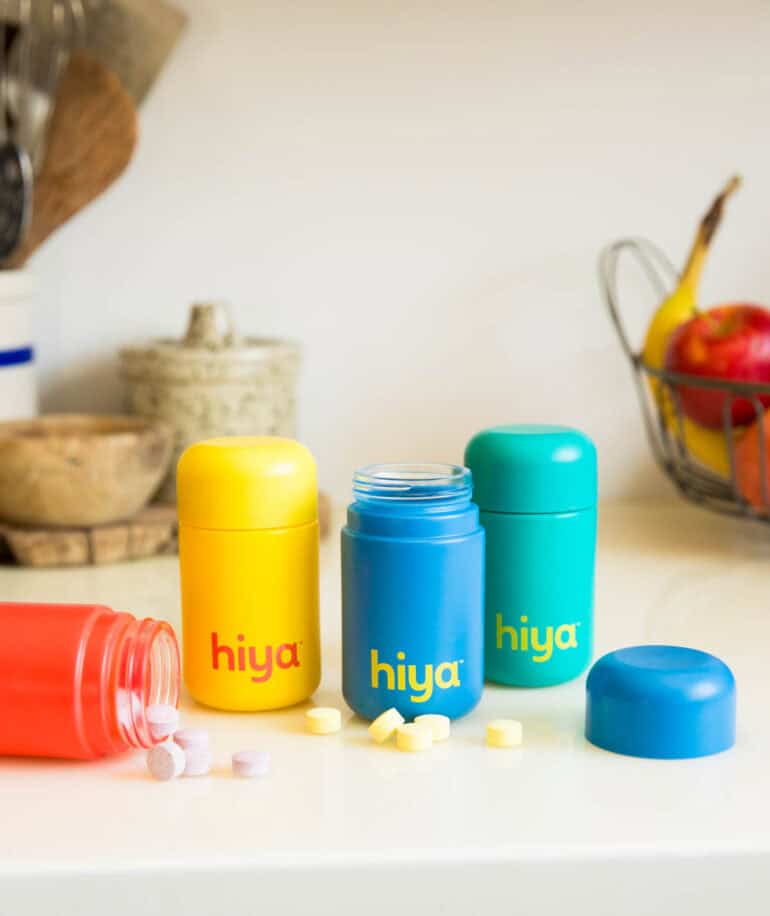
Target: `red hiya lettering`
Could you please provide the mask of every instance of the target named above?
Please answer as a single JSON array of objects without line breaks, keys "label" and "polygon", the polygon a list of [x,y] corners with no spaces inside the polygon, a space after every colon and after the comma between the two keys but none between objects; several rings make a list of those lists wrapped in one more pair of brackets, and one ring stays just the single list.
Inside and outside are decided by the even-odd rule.
[{"label": "red hiya lettering", "polygon": [[276,666],[282,670],[300,666],[298,654],[298,642],[282,643],[275,648],[271,645],[265,645],[261,651],[258,647],[244,644],[245,634],[238,634],[236,638],[239,644],[235,647],[221,642],[218,632],[211,632],[212,669],[220,671],[220,663],[230,671],[250,671],[255,672],[251,678],[256,683],[264,683],[270,679]]}]

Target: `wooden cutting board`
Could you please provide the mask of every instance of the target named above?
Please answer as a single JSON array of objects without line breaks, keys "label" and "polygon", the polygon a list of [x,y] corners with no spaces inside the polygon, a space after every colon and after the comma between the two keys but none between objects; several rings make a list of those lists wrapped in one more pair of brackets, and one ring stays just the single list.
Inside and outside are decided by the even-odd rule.
[{"label": "wooden cutting board", "polygon": [[0,525],[0,542],[4,542],[7,558],[21,565],[35,567],[57,567],[107,564],[162,554],[174,554],[177,550],[177,518],[175,505],[155,504],[143,510],[130,520],[118,523],[77,529],[17,527],[5,524]]}]

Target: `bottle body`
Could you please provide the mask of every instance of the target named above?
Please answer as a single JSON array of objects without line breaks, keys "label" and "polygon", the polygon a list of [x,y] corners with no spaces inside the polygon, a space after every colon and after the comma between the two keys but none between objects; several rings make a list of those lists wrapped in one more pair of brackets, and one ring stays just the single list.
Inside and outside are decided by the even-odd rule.
[{"label": "bottle body", "polygon": [[180,460],[177,472],[185,684],[195,699],[208,706],[235,711],[270,710],[295,704],[312,695],[320,681],[319,592],[319,535],[315,462],[309,451],[300,443],[279,437],[225,437],[199,442],[187,449]]},{"label": "bottle body", "polygon": [[[362,717],[372,719],[394,705],[405,718],[436,712],[454,718],[466,714],[479,702],[483,686],[483,587],[484,537],[476,507],[470,503],[470,476],[466,470],[460,480],[445,482],[440,493],[425,493],[425,481],[413,467],[398,472],[391,469],[407,466],[382,466],[356,474],[374,481],[361,489],[354,484],[355,500],[348,510],[348,523],[342,532],[343,691],[347,704]],[[380,481],[393,479],[400,473],[410,491],[388,496],[388,486]]]},{"label": "bottle body", "polygon": [[0,603],[0,755],[45,756],[78,759],[92,759],[138,747],[149,747],[154,744],[145,715],[146,707],[157,702],[177,706],[179,691],[179,652],[173,631],[167,623],[149,619],[143,620],[96,605],[69,605]]},{"label": "bottle body", "polygon": [[481,511],[480,516],[487,538],[485,617],[485,675],[488,680],[502,684],[523,687],[550,686],[573,679],[586,669],[591,659],[593,644],[593,588],[596,528],[596,509],[592,507],[573,512],[540,514],[513,514]]},{"label": "bottle body", "polygon": [[318,522],[289,528],[245,531],[208,530],[180,525],[180,561],[183,619],[183,668],[186,687],[195,699],[206,705],[222,709],[246,711],[270,710],[295,704],[309,697],[320,684],[319,593],[318,581]]}]

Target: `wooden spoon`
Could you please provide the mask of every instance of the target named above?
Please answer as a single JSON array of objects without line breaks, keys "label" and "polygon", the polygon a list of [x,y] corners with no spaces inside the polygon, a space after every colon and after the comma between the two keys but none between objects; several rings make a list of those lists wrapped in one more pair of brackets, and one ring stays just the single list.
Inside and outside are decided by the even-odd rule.
[{"label": "wooden spoon", "polygon": [[32,218],[27,235],[17,250],[1,265],[7,268],[20,267],[54,231],[108,188],[124,170],[131,158],[137,139],[137,117],[134,103],[117,78],[94,57],[86,52],[77,50],[72,56],[59,85],[48,132],[46,155],[34,186]]}]

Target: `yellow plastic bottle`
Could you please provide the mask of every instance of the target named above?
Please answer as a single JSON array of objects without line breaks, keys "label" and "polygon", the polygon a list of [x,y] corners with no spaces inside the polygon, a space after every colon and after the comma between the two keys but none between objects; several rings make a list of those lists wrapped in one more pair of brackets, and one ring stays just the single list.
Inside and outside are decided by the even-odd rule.
[{"label": "yellow plastic bottle", "polygon": [[222,709],[252,711],[273,709],[293,705],[312,695],[320,681],[317,488],[315,464],[311,453],[297,441],[276,437],[226,437],[199,442],[186,450],[180,459],[177,475],[183,631],[183,674],[189,693],[202,704]]}]

